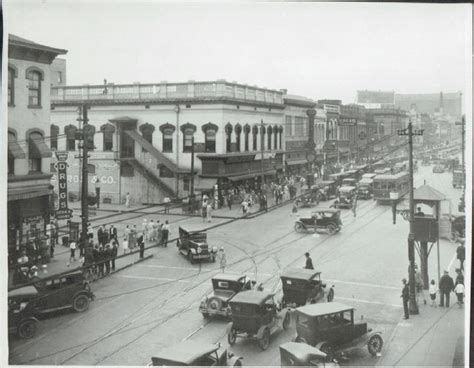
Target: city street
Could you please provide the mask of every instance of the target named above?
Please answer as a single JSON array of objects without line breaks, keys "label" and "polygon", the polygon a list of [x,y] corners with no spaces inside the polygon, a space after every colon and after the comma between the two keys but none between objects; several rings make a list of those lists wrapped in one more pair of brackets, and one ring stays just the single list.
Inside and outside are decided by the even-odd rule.
[{"label": "city street", "polygon": [[[294,232],[293,225],[298,216],[309,216],[310,209],[301,210],[296,214],[291,214],[291,204],[251,219],[219,219],[212,224],[228,222],[208,231],[208,243],[213,246],[224,247],[227,255],[227,272],[246,274],[264,285],[265,290],[278,291],[281,270],[291,267],[302,268],[304,264],[304,252],[310,252],[315,268],[322,272],[322,279],[328,286],[335,285],[335,300],[356,308],[356,319],[363,318],[374,331],[381,331],[385,342],[381,357],[370,357],[366,348],[351,352],[342,365],[375,366],[387,351],[401,343],[392,339],[396,328],[410,328],[419,316],[402,322],[401,279],[407,276],[407,245],[408,223],[398,216],[396,225],[392,224],[391,206],[379,205],[372,200],[359,200],[356,218],[350,210],[342,210],[343,227],[340,233],[333,235]],[[38,335],[29,340],[10,339],[10,364],[49,365],[145,365],[163,348],[186,339],[221,343],[227,347],[226,319],[205,320],[198,311],[199,302],[211,291],[211,277],[220,271],[218,263],[204,262],[192,265],[178,253],[174,243],[165,248],[154,248],[146,254],[153,253],[152,258],[98,281],[91,286],[97,298],[83,314],[65,313],[40,321]],[[244,365],[280,365],[278,346],[296,337],[294,319],[289,328],[272,336],[268,350],[262,352],[255,341],[239,339],[231,349],[235,354],[244,358]],[[415,176],[415,187],[425,182],[446,195],[451,201],[452,213],[457,213],[457,203],[463,190],[451,188],[452,173],[432,174],[432,166],[420,167]],[[439,246],[441,269],[449,269],[452,277],[458,262],[455,258],[456,244],[442,238]],[[429,258],[429,277],[437,279],[436,246]],[[442,314],[443,310],[419,303],[420,315]],[[202,224],[201,218],[172,217],[171,222]],[[148,215],[138,216],[125,222],[140,225]],[[442,212],[449,211],[449,205],[443,204]],[[172,237],[176,236],[176,226],[172,225]],[[320,203],[319,207],[327,206],[333,201]]]}]

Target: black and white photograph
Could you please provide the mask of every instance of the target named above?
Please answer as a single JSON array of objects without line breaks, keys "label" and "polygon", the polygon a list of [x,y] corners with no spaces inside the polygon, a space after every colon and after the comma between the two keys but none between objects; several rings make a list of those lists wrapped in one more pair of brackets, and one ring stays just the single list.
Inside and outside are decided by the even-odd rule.
[{"label": "black and white photograph", "polygon": [[61,0],[4,0],[0,3],[3,18],[1,160],[1,271],[0,366],[161,366],[472,367],[471,318],[472,213],[472,118],[473,6],[469,3],[257,1]]}]

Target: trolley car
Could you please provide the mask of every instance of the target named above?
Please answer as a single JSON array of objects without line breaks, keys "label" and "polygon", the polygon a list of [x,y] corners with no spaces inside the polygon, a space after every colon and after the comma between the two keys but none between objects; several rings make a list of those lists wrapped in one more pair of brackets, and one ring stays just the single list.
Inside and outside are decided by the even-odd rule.
[{"label": "trolley car", "polygon": [[390,202],[390,192],[398,192],[398,198],[400,199],[408,193],[409,189],[409,175],[406,171],[392,175],[377,175],[374,179],[373,184],[373,188],[374,199],[378,201],[379,203]]}]

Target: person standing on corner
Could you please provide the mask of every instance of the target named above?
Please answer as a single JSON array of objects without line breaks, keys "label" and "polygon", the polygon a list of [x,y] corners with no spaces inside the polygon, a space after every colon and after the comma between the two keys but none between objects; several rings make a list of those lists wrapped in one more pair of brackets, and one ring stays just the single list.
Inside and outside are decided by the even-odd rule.
[{"label": "person standing on corner", "polygon": [[169,234],[169,224],[167,219],[165,222],[165,223],[162,228],[162,238],[161,243],[163,247],[167,247],[168,240]]},{"label": "person standing on corner", "polygon": [[465,255],[465,247],[463,242],[461,242],[459,246],[458,246],[456,250],[457,256],[458,261],[459,259],[460,265],[460,270],[463,271],[464,271],[464,267]]},{"label": "person standing on corner", "polygon": [[218,259],[221,271],[223,273],[225,272],[226,264],[226,255],[223,247],[221,247],[217,255],[217,259]]},{"label": "person standing on corner", "polygon": [[439,285],[440,295],[440,307],[444,307],[444,301],[446,297],[446,307],[448,307],[449,309],[450,303],[450,294],[453,289],[454,291],[454,283],[453,279],[449,276],[449,273],[446,269],[443,276],[440,279]]},{"label": "person standing on corner", "polygon": [[140,259],[142,259],[144,258],[144,254],[145,246],[144,237],[142,233],[138,238],[137,243],[138,241],[139,251],[139,255]]},{"label": "person standing on corner", "polygon": [[305,267],[305,269],[309,269],[313,270],[314,269],[313,265],[312,260],[309,253],[307,251],[305,254],[306,260],[304,269]]},{"label": "person standing on corner", "polygon": [[409,297],[409,289],[408,284],[406,279],[404,278],[402,281],[403,285],[401,298],[402,298],[403,303],[404,315],[404,319],[409,319],[409,311],[408,307]]},{"label": "person standing on corner", "polygon": [[125,204],[126,208],[130,208],[130,194],[131,193],[127,192],[125,200]]},{"label": "person standing on corner", "polygon": [[118,252],[118,248],[117,244],[115,240],[112,241],[111,256],[111,270],[114,271],[115,271],[115,260],[117,256]]},{"label": "person standing on corner", "polygon": [[208,202],[207,206],[206,211],[207,222],[210,223],[212,220],[212,214],[213,208],[211,202]]},{"label": "person standing on corner", "polygon": [[332,285],[329,290],[328,293],[327,298],[327,302],[332,302],[334,298],[334,290],[335,286],[333,285]]}]

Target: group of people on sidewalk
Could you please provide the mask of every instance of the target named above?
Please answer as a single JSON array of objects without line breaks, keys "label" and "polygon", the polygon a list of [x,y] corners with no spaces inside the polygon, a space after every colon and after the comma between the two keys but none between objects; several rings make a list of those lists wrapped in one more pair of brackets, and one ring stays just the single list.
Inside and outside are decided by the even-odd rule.
[{"label": "group of people on sidewalk", "polygon": [[[432,279],[429,284],[429,289],[428,287],[431,302],[430,307],[438,307],[436,299],[438,294],[440,295],[439,307],[450,307],[450,295],[452,291],[456,294],[458,307],[462,307],[464,303],[464,296],[465,292],[463,268],[463,260],[460,260],[460,268],[456,269],[457,276],[455,280],[449,275],[449,271],[445,270],[439,281],[439,288],[436,284],[436,280]],[[416,264],[415,265],[415,285],[417,305],[421,295],[423,299],[424,304],[427,304],[423,289],[424,289],[424,284],[420,273]],[[409,313],[408,306],[410,291],[409,284],[405,277],[402,281],[403,285],[401,297],[403,301],[404,315],[404,319],[409,319]]]}]

